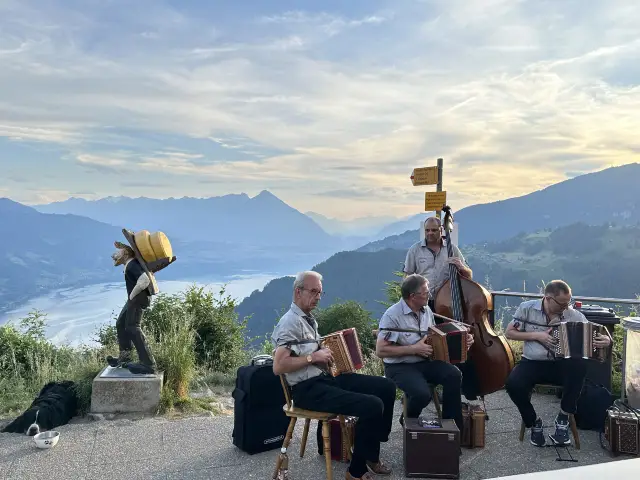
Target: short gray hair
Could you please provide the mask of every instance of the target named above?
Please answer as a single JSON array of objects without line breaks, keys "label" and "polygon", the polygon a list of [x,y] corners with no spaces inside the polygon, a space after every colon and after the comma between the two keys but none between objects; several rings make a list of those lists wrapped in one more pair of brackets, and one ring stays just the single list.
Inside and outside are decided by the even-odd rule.
[{"label": "short gray hair", "polygon": [[423,285],[428,284],[428,280],[423,276],[419,274],[411,274],[404,278],[401,284],[401,294],[403,299],[408,299],[411,294],[416,294]]},{"label": "short gray hair", "polygon": [[305,279],[310,276],[316,277],[321,282],[323,278],[321,274],[317,272],[308,270],[310,271],[302,271],[297,274],[293,283],[293,292],[295,295],[295,290],[299,288],[303,288]]}]

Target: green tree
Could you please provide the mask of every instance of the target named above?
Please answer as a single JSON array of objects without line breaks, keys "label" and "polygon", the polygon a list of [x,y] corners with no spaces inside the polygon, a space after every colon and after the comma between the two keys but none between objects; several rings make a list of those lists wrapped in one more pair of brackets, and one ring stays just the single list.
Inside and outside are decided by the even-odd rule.
[{"label": "green tree", "polygon": [[373,332],[377,324],[371,316],[370,312],[366,310],[357,302],[351,300],[341,303],[336,303],[325,309],[319,309],[314,315],[318,322],[318,330],[321,335],[326,335],[333,332],[348,328],[355,328],[361,345],[363,356],[366,357],[370,354],[375,351],[375,339]]}]

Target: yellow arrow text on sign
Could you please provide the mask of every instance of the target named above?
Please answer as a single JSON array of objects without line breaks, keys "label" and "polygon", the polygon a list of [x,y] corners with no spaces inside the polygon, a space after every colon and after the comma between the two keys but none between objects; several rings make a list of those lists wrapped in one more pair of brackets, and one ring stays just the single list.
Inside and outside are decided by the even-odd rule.
[{"label": "yellow arrow text on sign", "polygon": [[425,211],[440,211],[446,203],[446,190],[441,192],[425,192]]},{"label": "yellow arrow text on sign", "polygon": [[438,183],[438,168],[436,165],[435,167],[431,167],[415,168],[412,173],[411,178],[413,186],[428,185],[434,185]]}]

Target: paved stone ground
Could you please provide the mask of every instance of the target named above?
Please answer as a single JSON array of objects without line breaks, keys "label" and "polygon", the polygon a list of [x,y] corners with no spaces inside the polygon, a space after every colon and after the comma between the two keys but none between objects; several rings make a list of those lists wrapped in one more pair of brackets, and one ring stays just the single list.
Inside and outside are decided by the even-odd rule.
[{"label": "paved stone ground", "polygon": [[[62,435],[57,446],[50,450],[38,450],[29,437],[13,434],[0,434],[0,478],[15,479],[48,478],[75,479],[221,479],[270,479],[278,450],[250,456],[231,444],[233,416],[218,417],[194,417],[178,420],[162,418],[145,418],[137,420],[117,420],[85,423],[80,421],[58,428]],[[593,464],[614,460],[600,447],[597,432],[580,431],[581,451],[570,450],[577,463],[558,462],[555,448],[533,448],[526,436],[523,444],[518,441],[520,419],[517,411],[504,392],[498,392],[487,397],[489,416],[485,448],[472,450],[464,449],[460,465],[461,479],[480,479]],[[325,480],[324,459],[317,454],[314,424],[304,458],[298,456],[303,421],[299,423],[289,450],[291,480]],[[404,479],[402,456],[402,434],[399,422],[395,421],[391,438],[382,448],[383,459],[395,470],[390,479]],[[553,395],[534,394],[533,402],[546,425],[552,424],[560,401]],[[334,480],[344,479],[346,464],[334,462]],[[396,402],[396,414],[400,414],[400,404]]]}]

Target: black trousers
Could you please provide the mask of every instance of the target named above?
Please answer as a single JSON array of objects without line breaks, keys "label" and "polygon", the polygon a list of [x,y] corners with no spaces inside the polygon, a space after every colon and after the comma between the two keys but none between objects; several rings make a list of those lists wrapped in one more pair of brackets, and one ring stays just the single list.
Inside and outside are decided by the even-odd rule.
[{"label": "black trousers", "polygon": [[523,421],[528,429],[534,425],[537,415],[529,397],[534,385],[544,383],[563,387],[562,393],[561,408],[566,413],[575,413],[578,399],[582,389],[587,370],[587,359],[560,359],[544,361],[536,361],[527,359],[523,357],[509,375],[505,387],[510,397],[519,410]]},{"label": "black trousers", "polygon": [[367,472],[366,462],[379,462],[380,442],[388,441],[391,429],[396,390],[392,381],[382,377],[351,373],[334,377],[324,374],[292,386],[292,396],[295,405],[300,408],[358,417],[355,426],[354,450],[349,471],[355,477],[360,477]]},{"label": "black trousers", "polygon": [[130,352],[134,346],[137,352],[140,362],[145,365],[151,366],[155,365],[155,360],[152,355],[144,334],[141,328],[141,324],[144,310],[149,304],[148,298],[144,294],[140,294],[132,300],[128,300],[121,311],[116,322],[116,328],[119,347],[121,354],[125,352]]},{"label": "black trousers", "polygon": [[405,363],[385,364],[385,376],[393,381],[407,396],[407,417],[416,419],[432,399],[429,384],[443,385],[442,403],[442,417],[446,419],[453,419],[462,433],[463,424],[461,406],[461,392],[462,374],[456,366],[442,361],[434,360],[426,360],[415,363]]}]

